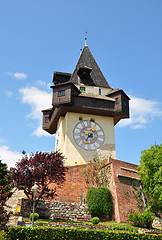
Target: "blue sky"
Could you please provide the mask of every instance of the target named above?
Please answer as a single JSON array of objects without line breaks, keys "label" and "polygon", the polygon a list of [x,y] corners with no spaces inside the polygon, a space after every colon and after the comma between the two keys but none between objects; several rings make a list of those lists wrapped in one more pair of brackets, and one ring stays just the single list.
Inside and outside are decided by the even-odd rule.
[{"label": "blue sky", "polygon": [[51,106],[52,93],[51,88],[53,71],[60,71],[72,73],[79,57],[80,48],[84,46],[85,31],[87,31],[87,43],[100,68],[111,87],[123,89],[132,99],[130,103],[131,111],[131,119],[121,121],[115,128],[115,132],[117,159],[133,163],[139,164],[141,151],[148,148],[153,144],[160,144],[162,140],[161,128],[162,122],[162,19],[162,0],[92,0],[86,1],[62,0],[58,1],[52,0],[45,1],[41,0],[28,1],[16,0],[0,1],[0,87],[1,91],[0,100],[1,117],[0,122],[0,158],[11,167],[21,156],[23,148],[27,153],[39,151],[49,151],[54,150],[55,137],[45,133],[41,128],[42,115],[41,110]]}]

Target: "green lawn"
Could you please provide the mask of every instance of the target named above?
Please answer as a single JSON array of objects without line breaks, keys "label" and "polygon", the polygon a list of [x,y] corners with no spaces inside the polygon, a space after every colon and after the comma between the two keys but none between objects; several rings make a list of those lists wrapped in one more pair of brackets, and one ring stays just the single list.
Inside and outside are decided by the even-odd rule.
[{"label": "green lawn", "polygon": [[[97,225],[101,226],[105,226],[111,230],[119,230],[132,231],[136,231],[137,233],[138,228],[128,223],[119,223],[112,221],[110,222],[101,222]],[[69,222],[59,221],[55,221],[47,219],[39,219],[36,221],[35,222],[38,227],[39,223],[41,227],[41,223],[60,223],[61,225],[64,224],[68,224],[85,225],[94,225],[90,222]],[[23,221],[27,222],[31,222],[29,218],[23,218]]]}]

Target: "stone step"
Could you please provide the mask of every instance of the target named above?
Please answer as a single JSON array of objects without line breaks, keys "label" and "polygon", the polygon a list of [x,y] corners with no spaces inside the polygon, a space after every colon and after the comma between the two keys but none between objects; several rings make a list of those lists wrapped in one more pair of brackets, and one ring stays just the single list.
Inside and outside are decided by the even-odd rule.
[{"label": "stone step", "polygon": [[10,217],[8,222],[7,225],[8,226],[17,226],[18,218],[18,216],[11,215],[11,217]]},{"label": "stone step", "polygon": [[[6,205],[5,210],[6,208],[7,212],[14,212],[15,208],[18,203],[20,203],[21,200],[25,195],[23,190],[19,190],[16,188],[15,188],[11,191],[13,191],[13,193],[11,197],[6,201]],[[18,218],[18,216],[14,216],[16,215],[11,214],[9,220],[7,224],[7,226],[17,226]]]},{"label": "stone step", "polygon": [[6,210],[9,211],[7,212],[14,211],[15,208],[18,202],[19,203],[21,199],[21,197],[22,199],[25,195],[23,190],[14,189],[13,192],[12,196],[6,201],[6,206],[7,206]]}]

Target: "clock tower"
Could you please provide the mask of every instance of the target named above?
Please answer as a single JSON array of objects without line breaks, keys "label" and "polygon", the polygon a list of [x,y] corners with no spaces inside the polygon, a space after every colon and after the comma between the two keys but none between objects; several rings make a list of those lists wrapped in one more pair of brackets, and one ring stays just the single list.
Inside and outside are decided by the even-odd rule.
[{"label": "clock tower", "polygon": [[85,164],[92,160],[95,155],[116,158],[115,144],[114,127],[122,118],[129,118],[129,98],[122,89],[114,89],[109,85],[96,62],[87,45],[86,45],[82,51],[82,52],[75,68],[72,74],[63,72],[54,72],[53,78],[54,86],[50,86],[53,90],[52,104],[52,108],[43,110],[43,129],[51,134],[55,134],[55,150],[60,150],[64,155],[66,159],[65,164],[69,166]]}]

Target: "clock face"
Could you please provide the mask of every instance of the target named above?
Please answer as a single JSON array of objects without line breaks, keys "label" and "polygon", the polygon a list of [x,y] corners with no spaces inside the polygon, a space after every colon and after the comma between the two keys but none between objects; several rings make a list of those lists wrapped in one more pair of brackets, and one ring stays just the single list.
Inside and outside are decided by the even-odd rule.
[{"label": "clock face", "polygon": [[102,128],[98,123],[87,120],[82,120],[84,121],[79,121],[75,126],[73,130],[73,137],[76,144],[81,148],[87,151],[94,151],[101,147],[103,144],[105,140],[105,136],[104,132]]}]

